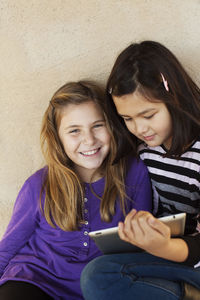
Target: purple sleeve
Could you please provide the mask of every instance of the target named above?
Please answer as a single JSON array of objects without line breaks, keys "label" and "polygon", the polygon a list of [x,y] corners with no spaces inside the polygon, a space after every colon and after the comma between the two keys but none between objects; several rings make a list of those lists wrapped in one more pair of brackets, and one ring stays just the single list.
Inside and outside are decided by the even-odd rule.
[{"label": "purple sleeve", "polygon": [[27,241],[34,230],[36,223],[36,219],[37,203],[34,198],[29,181],[26,181],[18,195],[14,207],[12,216],[7,228],[0,243],[0,278],[4,270],[9,261]]},{"label": "purple sleeve", "polygon": [[152,193],[151,182],[149,176],[148,169],[140,159],[139,160],[135,160],[132,164],[128,173],[128,186],[131,186],[134,192],[131,196],[132,200],[134,201],[133,206],[137,211],[142,210],[148,211],[152,212]]}]

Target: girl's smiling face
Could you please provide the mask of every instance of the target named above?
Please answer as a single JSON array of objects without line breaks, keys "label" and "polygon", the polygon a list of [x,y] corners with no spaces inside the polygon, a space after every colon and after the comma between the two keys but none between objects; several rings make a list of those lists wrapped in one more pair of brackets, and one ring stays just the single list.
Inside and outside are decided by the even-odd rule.
[{"label": "girl's smiling face", "polygon": [[112,96],[112,97],[119,115],[123,118],[128,130],[132,133],[138,138],[143,141],[151,147],[155,147],[162,144],[168,149],[170,148],[172,139],[172,122],[170,114],[166,106],[163,102],[151,102],[139,93],[137,91],[133,93],[121,96],[122,97]]},{"label": "girl's smiling face", "polygon": [[89,182],[93,174],[101,165],[108,154],[110,149],[110,137],[103,114],[99,106],[92,101],[88,101],[88,102],[76,105],[74,104],[70,104],[65,107],[61,113],[61,117],[60,124],[58,129],[58,133],[61,141],[63,145],[65,151],[67,155],[71,160],[74,164],[75,169],[80,176],[83,181]]}]

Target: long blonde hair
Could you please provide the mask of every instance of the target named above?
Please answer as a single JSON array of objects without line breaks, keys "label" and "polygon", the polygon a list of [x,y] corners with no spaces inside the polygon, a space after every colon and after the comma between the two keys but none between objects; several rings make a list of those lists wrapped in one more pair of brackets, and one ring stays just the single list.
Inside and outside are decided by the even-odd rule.
[{"label": "long blonde hair", "polygon": [[126,197],[124,183],[124,178],[126,170],[125,164],[125,160],[121,159],[117,164],[112,165],[112,163],[117,151],[117,146],[105,113],[105,104],[104,93],[102,89],[94,83],[90,81],[80,81],[78,82],[69,82],[56,91],[51,100],[43,118],[41,133],[41,147],[48,167],[48,171],[42,188],[45,192],[45,198],[44,205],[40,204],[46,219],[49,224],[54,227],[56,223],[62,230],[77,230],[83,221],[83,202],[84,194],[83,183],[73,169],[73,163],[68,157],[65,152],[59,137],[58,133],[61,117],[61,111],[69,104],[74,104],[78,105],[85,102],[94,101],[102,109],[111,138],[111,144],[109,153],[99,170],[105,177],[105,186],[103,196],[96,196],[101,199],[100,212],[102,220],[109,222],[115,212],[115,205],[117,197],[119,197],[121,208],[124,214],[126,209]]}]

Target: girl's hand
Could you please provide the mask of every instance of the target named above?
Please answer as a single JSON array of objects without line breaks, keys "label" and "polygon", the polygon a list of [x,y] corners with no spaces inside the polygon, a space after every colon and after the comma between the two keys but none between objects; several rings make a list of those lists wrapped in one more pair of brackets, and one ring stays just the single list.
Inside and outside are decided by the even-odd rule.
[{"label": "girl's hand", "polygon": [[159,253],[167,249],[170,243],[171,237],[170,232],[170,228],[159,220],[153,217],[151,213],[145,211],[141,211],[137,212],[134,209],[127,215],[124,223],[120,222],[119,225],[119,235],[122,240],[126,241],[135,245],[154,255],[160,256]]},{"label": "girl's hand", "polygon": [[183,239],[179,238],[171,238],[170,228],[159,220],[154,217],[151,213],[144,211],[137,211],[133,209],[126,217],[124,223],[119,221],[119,235],[121,239],[125,241],[133,244],[156,256],[160,257],[177,262],[182,262],[186,260],[189,252],[188,247],[186,243]]}]

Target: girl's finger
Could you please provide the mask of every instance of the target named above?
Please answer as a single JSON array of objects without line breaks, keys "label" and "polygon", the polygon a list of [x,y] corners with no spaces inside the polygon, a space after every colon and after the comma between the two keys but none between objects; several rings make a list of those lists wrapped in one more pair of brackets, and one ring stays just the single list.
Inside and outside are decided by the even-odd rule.
[{"label": "girl's finger", "polygon": [[137,211],[134,209],[132,209],[128,214],[125,219],[124,224],[125,224],[131,220],[129,219],[133,219],[131,218],[137,214]]},{"label": "girl's finger", "polygon": [[123,231],[126,235],[129,235],[134,233],[134,229],[131,225],[132,221],[137,213],[137,212],[134,208],[126,217],[124,222]]},{"label": "girl's finger", "polygon": [[121,222],[119,222],[118,225],[118,232],[120,239],[125,240],[123,241],[128,241],[128,239],[125,232],[124,231],[124,224]]},{"label": "girl's finger", "polygon": [[171,236],[170,235],[170,228],[165,224],[159,220],[153,217],[150,217],[148,220],[149,225],[152,227],[165,237]]}]

